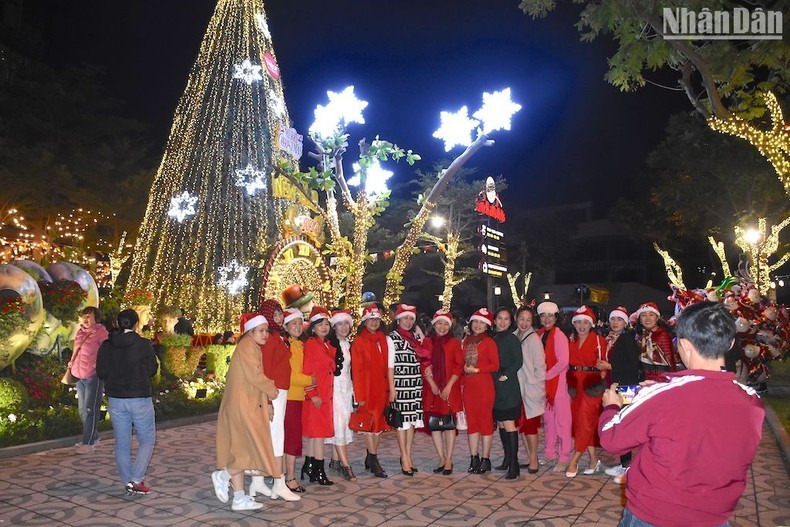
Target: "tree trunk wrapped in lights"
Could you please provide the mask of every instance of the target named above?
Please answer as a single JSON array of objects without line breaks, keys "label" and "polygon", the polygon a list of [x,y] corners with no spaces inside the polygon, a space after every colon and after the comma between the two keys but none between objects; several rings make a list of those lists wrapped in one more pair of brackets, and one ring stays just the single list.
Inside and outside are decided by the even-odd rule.
[{"label": "tree trunk wrapped in lights", "polygon": [[754,239],[750,239],[750,230],[735,226],[735,242],[749,257],[751,264],[749,275],[755,286],[762,295],[767,295],[770,289],[771,274],[787,262],[790,258],[790,252],[783,254],[775,263],[769,263],[769,257],[776,253],[779,247],[779,236],[781,232],[790,222],[790,216],[777,225],[772,226],[770,234],[768,232],[766,218],[759,218]]},{"label": "tree trunk wrapped in lights", "polygon": [[261,0],[219,0],[210,22],[184,92],[178,104],[162,161],[153,181],[148,205],[134,252],[130,286],[154,293],[154,310],[166,304],[184,308],[200,332],[216,332],[236,327],[239,314],[248,307],[245,300],[250,269],[257,266],[267,248],[279,234],[278,221],[286,204],[272,196],[270,179],[275,165],[282,156],[296,162],[276,146],[278,135],[287,132],[289,119],[270,32]]}]

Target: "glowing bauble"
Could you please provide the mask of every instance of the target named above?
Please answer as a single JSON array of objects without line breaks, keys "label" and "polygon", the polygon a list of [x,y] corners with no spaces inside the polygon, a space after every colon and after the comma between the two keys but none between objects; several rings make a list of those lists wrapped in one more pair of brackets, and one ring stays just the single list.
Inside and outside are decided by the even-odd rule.
[{"label": "glowing bauble", "polygon": [[744,333],[748,331],[750,327],[749,321],[742,317],[738,317],[735,321],[736,331],[740,333]]},{"label": "glowing bauble", "polygon": [[758,345],[752,344],[746,344],[743,349],[744,354],[747,358],[752,359],[756,358],[760,354],[760,349]]},{"label": "glowing bauble", "polygon": [[25,305],[24,317],[28,322],[27,326],[14,332],[7,338],[0,342],[0,369],[3,369],[15,361],[25,350],[30,344],[45,319],[42,296],[37,283],[32,276],[15,265],[5,264],[0,264],[0,291],[7,290],[12,297],[17,295]]}]

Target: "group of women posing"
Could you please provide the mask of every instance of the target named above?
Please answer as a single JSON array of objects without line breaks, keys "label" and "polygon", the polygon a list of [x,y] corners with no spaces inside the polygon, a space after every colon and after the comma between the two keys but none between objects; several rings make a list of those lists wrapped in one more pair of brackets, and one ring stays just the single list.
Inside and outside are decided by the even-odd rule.
[{"label": "group of women posing", "polygon": [[[368,413],[373,424],[362,434],[366,447],[365,469],[382,478],[388,477],[378,458],[379,435],[390,428],[383,415],[389,404],[403,416],[397,431],[401,474],[412,477],[416,471],[411,453],[416,429],[426,429],[431,417],[452,414],[459,426],[466,425],[470,456],[469,473],[489,472],[494,428],[498,428],[505,455],[499,470],[507,470],[506,479],[516,479],[522,467],[533,473],[538,471],[538,428],[543,414],[546,440],[543,458],[565,468],[567,477],[575,477],[583,451],[590,452],[590,474],[601,470],[595,453],[597,416],[600,411],[600,395],[595,391],[602,380],[619,378],[626,362],[618,360],[617,337],[604,339],[591,331],[596,317],[588,308],[579,308],[573,319],[574,331],[570,340],[555,326],[559,311],[555,303],[545,302],[537,306],[542,328],[533,330],[533,311],[521,306],[515,316],[505,307],[493,313],[482,307],[471,316],[463,343],[451,335],[452,314],[437,310],[426,338],[416,331],[417,308],[401,303],[395,313],[395,328],[388,335],[382,329],[381,313],[376,305],[365,306],[357,334],[352,338],[353,319],[349,311],[330,311],[316,305],[306,318],[298,309],[283,310],[275,300],[265,301],[260,312],[242,317],[242,336],[231,359],[225,394],[219,411],[217,437],[217,470],[211,475],[218,499],[227,503],[233,485],[233,510],[258,509],[255,494],[298,501],[304,479],[323,485],[333,485],[325,469],[324,444],[333,444],[329,466],[349,481],[357,481],[346,450],[356,435],[348,427],[354,399],[360,412]],[[429,431],[439,459],[434,473],[452,474],[456,430]],[[519,432],[529,453],[528,463],[518,464]],[[248,496],[243,491],[244,472],[253,474]],[[304,454],[305,461],[297,481],[295,462]],[[266,485],[264,475],[273,477],[273,486]],[[633,349],[622,353],[633,359]],[[571,435],[575,440],[572,457]]]}]

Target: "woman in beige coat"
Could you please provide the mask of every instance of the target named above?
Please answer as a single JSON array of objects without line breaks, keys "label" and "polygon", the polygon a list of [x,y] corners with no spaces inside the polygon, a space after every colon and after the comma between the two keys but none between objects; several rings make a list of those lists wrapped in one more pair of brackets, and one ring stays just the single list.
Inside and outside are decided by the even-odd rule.
[{"label": "woman in beige coat", "polygon": [[544,348],[541,340],[534,331],[532,310],[528,306],[523,306],[518,309],[516,318],[517,328],[514,332],[521,344],[523,363],[517,373],[523,404],[523,412],[519,429],[526,441],[526,445],[529,455],[529,463],[525,467],[531,475],[538,472],[538,429],[540,421],[540,416],[544,413],[546,402],[546,389],[545,385],[546,365]]},{"label": "woman in beige coat", "polygon": [[216,444],[218,470],[212,473],[212,480],[217,497],[225,504],[229,498],[229,483],[234,487],[232,509],[236,511],[261,509],[263,505],[244,493],[244,478],[245,470],[253,471],[274,477],[275,483],[270,494],[273,499],[277,497],[279,481],[285,488],[281,470],[275,462],[269,423],[272,415],[272,402],[279,393],[273,381],[264,375],[260,348],[268,339],[268,322],[261,314],[249,314],[242,318],[244,333],[232,355],[226,379],[226,384],[222,402],[218,414]]}]

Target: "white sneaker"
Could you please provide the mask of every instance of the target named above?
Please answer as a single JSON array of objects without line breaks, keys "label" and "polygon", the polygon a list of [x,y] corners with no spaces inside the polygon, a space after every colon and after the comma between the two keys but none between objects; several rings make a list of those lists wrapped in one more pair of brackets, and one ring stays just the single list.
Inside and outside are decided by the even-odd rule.
[{"label": "white sneaker", "polygon": [[227,503],[229,499],[229,490],[230,474],[224,469],[212,472],[211,477],[217,498],[223,503]]},{"label": "white sneaker", "polygon": [[244,495],[240,500],[233,499],[231,507],[233,511],[241,511],[258,510],[263,508],[263,504],[256,501],[248,495]]},{"label": "white sneaker", "polygon": [[619,476],[625,473],[626,469],[621,465],[617,465],[619,466],[612,467],[605,470],[605,473],[610,476],[614,477]]},{"label": "white sneaker", "polygon": [[92,445],[80,444],[80,445],[76,447],[75,452],[78,454],[83,455],[88,454],[92,454],[96,451],[94,445]]}]

